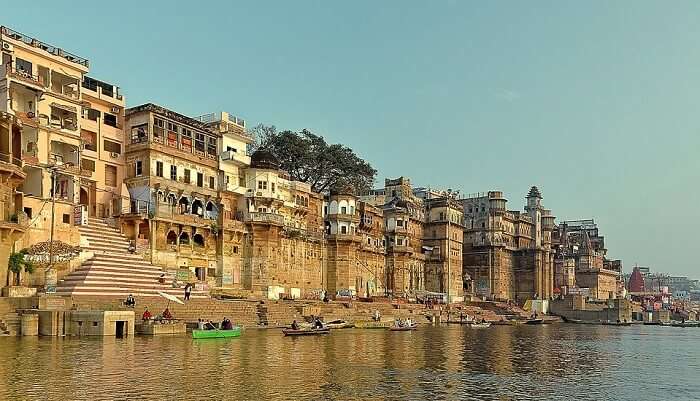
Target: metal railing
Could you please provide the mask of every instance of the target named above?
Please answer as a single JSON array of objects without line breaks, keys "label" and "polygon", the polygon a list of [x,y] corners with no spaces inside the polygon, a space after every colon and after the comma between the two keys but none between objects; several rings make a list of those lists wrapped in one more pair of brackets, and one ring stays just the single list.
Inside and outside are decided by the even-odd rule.
[{"label": "metal railing", "polygon": [[39,48],[55,56],[62,57],[69,61],[76,63],[85,67],[89,67],[89,62],[87,59],[83,58],[57,47],[53,46],[29,36],[16,31],[4,26],[0,27],[0,32],[3,36],[7,36],[15,40],[20,41],[28,45]]}]

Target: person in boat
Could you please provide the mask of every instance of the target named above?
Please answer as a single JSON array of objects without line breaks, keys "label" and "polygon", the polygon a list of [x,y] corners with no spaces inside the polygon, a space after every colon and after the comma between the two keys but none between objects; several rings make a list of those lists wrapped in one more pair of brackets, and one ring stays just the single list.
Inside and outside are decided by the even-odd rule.
[{"label": "person in boat", "polygon": [[314,328],[317,329],[323,329],[323,324],[320,318],[317,317],[315,320],[314,324]]},{"label": "person in boat", "polygon": [[132,294],[129,294],[124,302],[124,305],[131,308],[135,307],[135,299]]},{"label": "person in boat", "polygon": [[411,327],[413,323],[412,322],[410,318],[407,318],[405,321],[405,326],[407,327]]},{"label": "person in boat", "polygon": [[169,320],[173,319],[173,317],[170,311],[169,312],[169,308],[166,307],[162,314],[162,318],[165,320]]},{"label": "person in boat", "polygon": [[294,320],[291,325],[291,329],[294,330],[299,330],[300,328],[300,327],[296,320]]},{"label": "person in boat", "polygon": [[207,330],[216,330],[217,328],[211,320],[208,321],[208,322],[204,324],[204,329]]},{"label": "person in boat", "polygon": [[201,318],[199,319],[198,320],[198,330],[204,330],[205,324],[205,323]]},{"label": "person in boat", "polygon": [[142,318],[143,321],[148,321],[152,319],[152,315],[150,311],[149,311],[147,307],[146,307],[143,313]]},{"label": "person in boat", "polygon": [[221,326],[223,330],[232,330],[233,328],[232,322],[227,318],[225,317],[223,321],[222,322]]}]

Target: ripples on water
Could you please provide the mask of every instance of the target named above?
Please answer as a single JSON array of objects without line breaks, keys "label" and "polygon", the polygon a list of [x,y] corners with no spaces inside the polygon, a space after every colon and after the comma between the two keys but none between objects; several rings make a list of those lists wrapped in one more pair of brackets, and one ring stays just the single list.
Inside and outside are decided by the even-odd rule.
[{"label": "ripples on water", "polygon": [[640,326],[622,327],[576,325],[549,325],[545,326],[498,326],[480,330],[457,326],[426,327],[414,332],[397,332],[353,329],[336,331],[324,337],[284,338],[278,330],[248,330],[238,339],[193,340],[187,337],[83,338],[0,338],[0,395],[2,399],[35,400],[148,400],[172,399],[259,400],[302,399],[398,400],[430,399],[501,400],[592,400],[625,399],[631,400],[700,399],[700,329]]}]

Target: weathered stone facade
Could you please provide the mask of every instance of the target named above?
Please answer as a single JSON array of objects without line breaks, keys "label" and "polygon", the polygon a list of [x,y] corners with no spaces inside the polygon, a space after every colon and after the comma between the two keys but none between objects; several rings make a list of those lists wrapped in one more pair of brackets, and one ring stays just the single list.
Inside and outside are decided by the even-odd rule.
[{"label": "weathered stone facade", "polygon": [[506,210],[506,200],[501,192],[494,191],[461,199],[465,217],[463,273],[470,283],[470,291],[475,294],[498,299],[524,301],[528,299],[538,298],[543,299],[553,296],[554,270],[554,255],[551,245],[551,233],[554,227],[554,218],[549,210],[543,208],[541,204],[542,197],[537,187],[532,187],[526,198],[525,212],[511,211]]}]

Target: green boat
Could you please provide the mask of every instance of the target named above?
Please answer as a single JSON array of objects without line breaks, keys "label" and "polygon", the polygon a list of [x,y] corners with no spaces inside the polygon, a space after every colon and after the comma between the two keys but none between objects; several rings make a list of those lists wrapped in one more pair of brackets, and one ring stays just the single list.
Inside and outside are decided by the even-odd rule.
[{"label": "green boat", "polygon": [[222,330],[218,329],[212,330],[202,330],[196,329],[192,330],[192,337],[195,339],[221,338],[238,337],[241,335],[241,327],[235,327],[230,330]]}]

